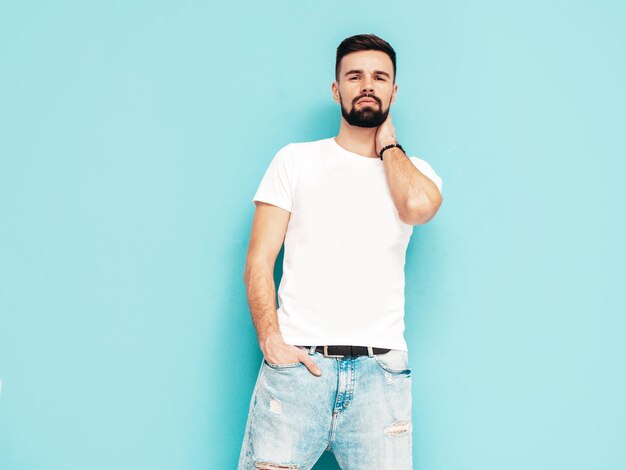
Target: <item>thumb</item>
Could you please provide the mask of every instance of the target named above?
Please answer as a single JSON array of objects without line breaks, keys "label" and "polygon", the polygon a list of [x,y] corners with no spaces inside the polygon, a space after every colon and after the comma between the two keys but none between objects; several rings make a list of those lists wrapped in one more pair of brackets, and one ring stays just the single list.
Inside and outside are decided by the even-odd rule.
[{"label": "thumb", "polygon": [[305,354],[300,357],[300,362],[301,362],[308,368],[311,373],[317,376],[321,376],[322,374],[321,370],[319,368],[315,363],[309,356],[308,354]]}]

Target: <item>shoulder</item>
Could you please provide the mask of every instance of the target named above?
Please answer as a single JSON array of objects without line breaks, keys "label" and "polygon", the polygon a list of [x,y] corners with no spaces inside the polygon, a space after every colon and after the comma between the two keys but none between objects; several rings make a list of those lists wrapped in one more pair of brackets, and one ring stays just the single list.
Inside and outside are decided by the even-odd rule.
[{"label": "shoulder", "polygon": [[320,140],[294,142],[288,143],[278,150],[278,154],[290,160],[301,160],[309,155],[316,155],[328,148],[328,139],[318,139]]},{"label": "shoulder", "polygon": [[294,142],[290,143],[282,148],[292,152],[304,152],[317,151],[327,146],[328,144],[329,138],[320,139],[311,141],[304,141]]}]

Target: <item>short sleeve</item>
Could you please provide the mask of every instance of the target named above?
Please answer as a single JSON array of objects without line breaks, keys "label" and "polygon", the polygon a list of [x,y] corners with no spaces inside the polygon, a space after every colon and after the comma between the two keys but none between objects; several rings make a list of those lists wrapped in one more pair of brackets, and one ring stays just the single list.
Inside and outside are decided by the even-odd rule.
[{"label": "short sleeve", "polygon": [[289,144],[278,151],[270,163],[252,200],[253,204],[256,201],[265,202],[280,207],[291,212],[293,199],[293,162]]},{"label": "short sleeve", "polygon": [[411,161],[417,169],[435,183],[435,184],[442,195],[442,179],[426,161],[421,159],[417,157],[409,157]]}]

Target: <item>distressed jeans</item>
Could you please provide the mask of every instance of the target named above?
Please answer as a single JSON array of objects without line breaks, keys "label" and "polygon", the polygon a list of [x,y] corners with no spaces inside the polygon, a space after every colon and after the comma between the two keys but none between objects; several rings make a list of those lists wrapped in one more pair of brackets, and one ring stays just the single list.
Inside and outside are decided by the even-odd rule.
[{"label": "distressed jeans", "polygon": [[263,359],[252,396],[237,470],[311,469],[325,450],[332,451],[342,470],[412,470],[411,396],[411,372],[406,351],[392,350],[385,354],[330,358],[312,349],[302,347],[323,372],[321,377],[314,376],[302,363],[282,364],[271,364]]}]

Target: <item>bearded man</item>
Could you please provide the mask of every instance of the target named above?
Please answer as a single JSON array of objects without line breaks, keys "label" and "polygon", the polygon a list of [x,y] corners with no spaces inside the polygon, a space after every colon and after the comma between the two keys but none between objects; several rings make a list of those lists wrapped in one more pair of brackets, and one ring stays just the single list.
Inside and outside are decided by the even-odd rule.
[{"label": "bearded man", "polygon": [[[441,205],[442,180],[425,160],[407,155],[397,140],[389,111],[397,95],[395,50],[384,40],[374,35],[357,35],[344,39],[337,49],[332,97],[340,105],[342,117],[338,135],[317,141],[290,143],[279,150],[269,165],[252,200],[256,204],[244,274],[248,302],[263,358],[252,396],[238,469],[310,469],[325,450],[331,451],[342,469],[412,469],[411,372],[404,332],[404,267],[406,250],[414,226],[431,220]],[[278,291],[278,309],[275,302],[274,263],[284,242],[283,274]]]}]

